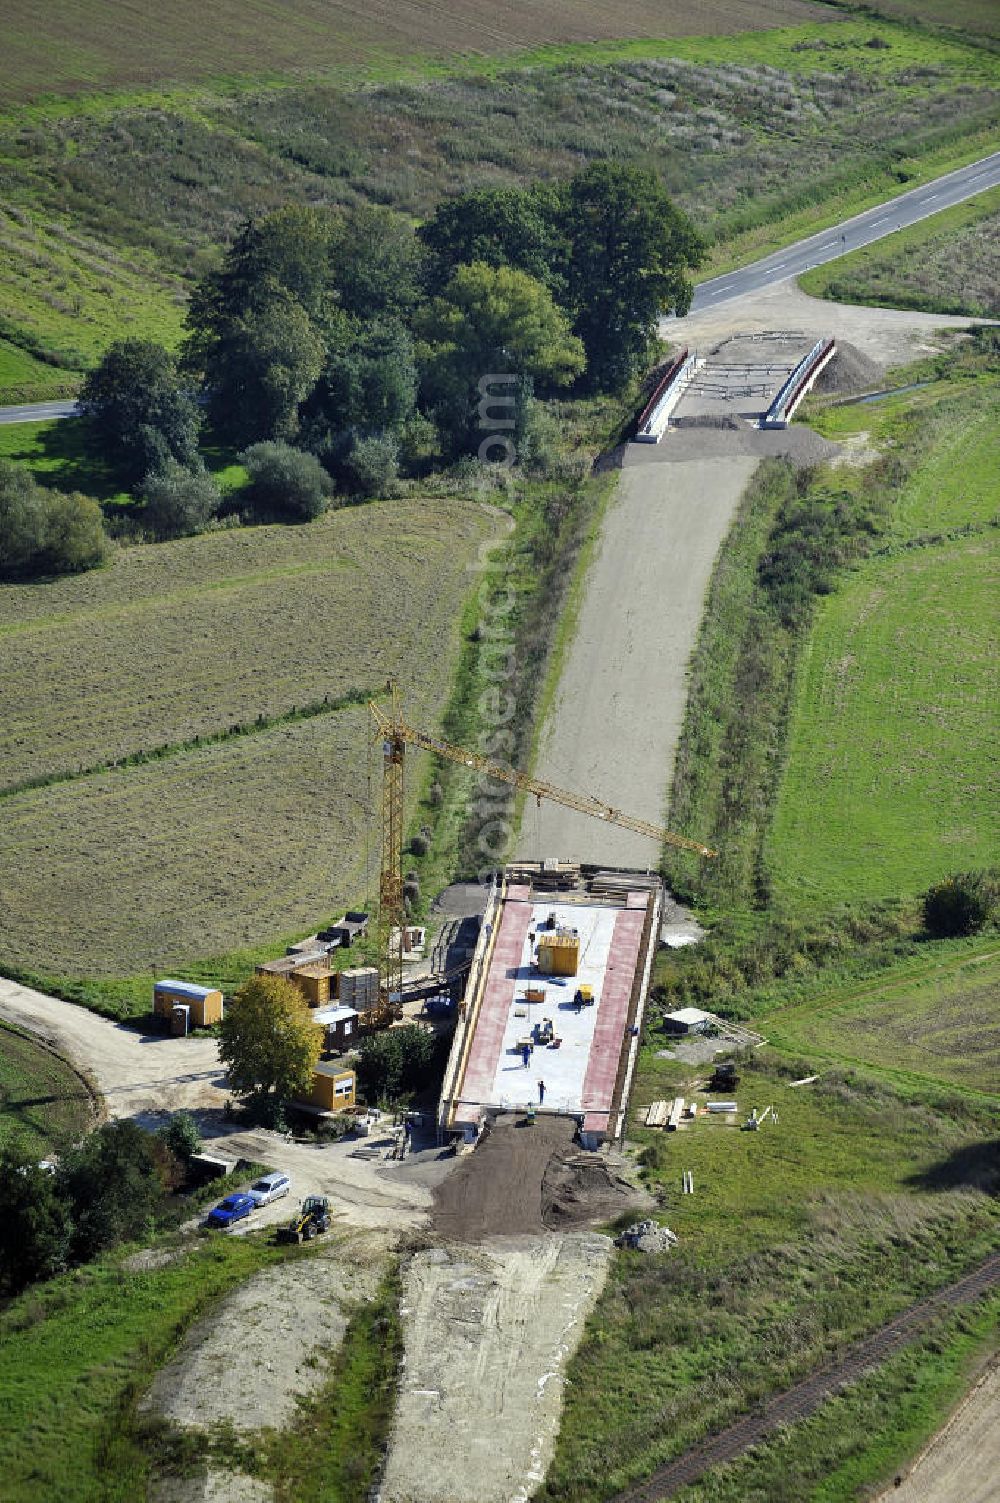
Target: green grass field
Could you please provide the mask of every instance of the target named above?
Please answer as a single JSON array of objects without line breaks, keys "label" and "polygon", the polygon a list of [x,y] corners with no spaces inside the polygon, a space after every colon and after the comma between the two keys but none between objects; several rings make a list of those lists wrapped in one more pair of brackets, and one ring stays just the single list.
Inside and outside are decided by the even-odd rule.
[{"label": "green grass field", "polygon": [[798,1005],[767,1013],[765,1028],[772,1046],[817,1063],[824,1059],[849,1060],[885,1073],[994,1093],[1000,1080],[1000,951],[995,940],[985,939],[970,953],[927,961],[926,957],[896,969],[881,979],[836,987]]},{"label": "green grass field", "polygon": [[115,1253],[20,1296],[0,1314],[0,1387],[5,1397],[5,1420],[0,1437],[0,1455],[5,1503],[36,1503],[40,1497],[57,1497],[79,1503],[137,1503],[145,1494],[148,1459],[128,1441],[128,1428],[134,1408],[157,1367],[169,1357],[186,1328],[216,1299],[237,1283],[287,1255],[256,1237],[219,1237],[187,1246],[167,1266],[141,1271],[129,1268],[124,1253]]},{"label": "green grass field", "polygon": [[808,293],[848,303],[923,309],[927,311],[996,317],[1000,312],[1000,188],[931,217],[876,244],[853,253],[828,266],[817,268],[798,279]]},{"label": "green grass field", "polygon": [[[664,1259],[627,1254],[617,1260],[568,1372],[565,1414],[553,1467],[539,1497],[597,1503],[760,1399],[826,1362],[834,1351],[995,1249],[1000,1232],[997,1201],[966,1176],[968,1162],[982,1162],[996,1133],[992,1106],[940,1090],[913,1088],[905,1097],[868,1075],[830,1063],[816,1084],[795,1089],[790,1081],[808,1072],[809,1057],[785,1058],[768,1051],[740,1060],[739,1122],[753,1105],[777,1108],[778,1121],[753,1134],[705,1117],[671,1135],[639,1126],[643,1103],[680,1094],[691,1100],[708,1072],[656,1054],[667,1040],[656,1036],[643,1049],[629,1136],[642,1149],[645,1177],[679,1243]],[[681,1195],[682,1170],[693,1172],[695,1195]],[[863,1448],[866,1430],[852,1425],[850,1441]]]},{"label": "green grass field", "polygon": [[[406,686],[407,708],[417,723],[436,724],[448,699],[459,648],[457,622],[479,545],[499,531],[499,518],[472,502],[425,498],[343,510],[302,528],[246,528],[163,545],[118,550],[109,569],[46,584],[6,587],[0,598],[0,654],[10,694],[2,757],[7,786],[52,773],[65,780],[3,797],[4,916],[0,963],[21,972],[68,976],[126,976],[271,943],[333,915],[337,905],[368,892],[365,843],[381,775],[364,706],[336,706],[349,692],[378,693],[391,673]],[[81,776],[79,770],[165,747],[160,758]]]},{"label": "green grass field", "polygon": [[20,347],[0,338],[0,391],[4,396],[4,401],[8,403],[38,401],[70,395],[78,383],[72,374],[39,360]]},{"label": "green grass field", "polygon": [[[995,623],[996,516],[1000,513],[1000,444],[997,439],[1000,387],[993,378],[954,389],[943,381],[875,407],[844,406],[821,413],[819,426],[832,437],[867,431],[875,444],[923,443],[922,459],[896,494],[886,544],[846,578],[820,606],[800,667],[794,697],[786,764],[766,852],[777,895],[793,910],[915,894],[946,873],[993,860],[1000,831],[989,790],[995,771],[994,707],[1000,690],[992,646]],[[848,484],[864,484],[862,480],[842,470]]]},{"label": "green grass field", "polygon": [[92,1123],[91,1097],[79,1077],[58,1055],[6,1024],[0,1024],[0,1147],[15,1141],[33,1155],[43,1157],[78,1139]]},{"label": "green grass field", "polygon": [[[988,151],[997,129],[1000,61],[980,46],[871,18],[843,18],[748,32],[741,28],[767,19],[742,0],[731,0],[738,34],[671,37],[664,19],[644,37],[538,46],[515,57],[472,47],[460,57],[350,68],[334,82],[135,91],[23,109],[0,121],[6,207],[0,222],[0,316],[20,328],[27,345],[76,370],[91,364],[109,340],[126,331],[177,344],[187,290],[248,215],[291,201],[338,205],[373,200],[420,219],[445,195],[468,188],[568,175],[586,161],[607,155],[656,167],[674,197],[716,241],[707,272],[755,255]],[[701,6],[697,21],[704,32],[714,31],[712,11]],[[590,36],[614,38],[610,12]],[[629,37],[629,22],[618,17],[618,37]]]}]

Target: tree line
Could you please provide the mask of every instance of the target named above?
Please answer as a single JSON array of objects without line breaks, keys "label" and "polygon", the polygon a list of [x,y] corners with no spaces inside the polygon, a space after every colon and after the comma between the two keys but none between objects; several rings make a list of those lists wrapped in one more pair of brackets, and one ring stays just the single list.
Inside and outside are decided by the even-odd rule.
[{"label": "tree line", "polygon": [[383,493],[401,472],[410,476],[478,452],[480,379],[491,374],[511,378],[516,447],[531,452],[535,394],[613,392],[627,384],[650,359],[659,315],[688,310],[692,291],[689,272],[703,256],[702,241],[651,172],[599,162],[564,183],[477,191],[446,201],[418,229],[390,210],[365,205],[341,211],[290,205],[246,224],[221,259],[195,286],[187,318],[187,338],[177,359],[150,342],[130,340],[114,345],[84,385],[82,406],[122,479],[145,499],[147,525],[157,536],[199,530],[218,507],[219,498],[198,457],[198,435],[206,418],[217,441],[240,450],[251,479],[238,507],[258,518],[299,521],[318,515],[335,492],[354,498]]}]

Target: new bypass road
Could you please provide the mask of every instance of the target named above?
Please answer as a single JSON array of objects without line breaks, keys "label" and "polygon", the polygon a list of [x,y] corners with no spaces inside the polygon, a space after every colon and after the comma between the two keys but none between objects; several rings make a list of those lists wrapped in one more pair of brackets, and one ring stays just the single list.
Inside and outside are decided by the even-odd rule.
[{"label": "new bypass road", "polygon": [[1000,151],[914,189],[736,271],[698,284],[690,312],[704,311],[805,272],[876,241],[1000,184]]},{"label": "new bypass road", "polygon": [[[702,311],[787,279],[871,243],[1000,184],[1000,151],[934,180],[734,272],[698,284],[690,312]],[[78,414],[77,404],[73,399],[0,407],[0,425],[65,418]]]}]

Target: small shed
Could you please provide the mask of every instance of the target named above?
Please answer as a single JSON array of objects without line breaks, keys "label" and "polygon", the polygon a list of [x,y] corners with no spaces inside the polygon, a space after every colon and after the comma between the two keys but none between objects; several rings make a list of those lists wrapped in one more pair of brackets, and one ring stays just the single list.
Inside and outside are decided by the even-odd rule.
[{"label": "small shed", "polygon": [[354,1070],[346,1070],[335,1064],[321,1062],[315,1067],[312,1084],[306,1103],[322,1110],[335,1112],[353,1108],[356,1101],[356,1078]]},{"label": "small shed", "polygon": [[328,1052],[341,1052],[351,1047],[356,1034],[359,1014],[355,1009],[345,1006],[332,1006],[317,1009],[313,1015],[314,1021],[325,1029],[325,1047]]},{"label": "small shed", "polygon": [[705,1033],[714,1020],[711,1014],[693,1007],[686,1007],[665,1015],[664,1026],[666,1032],[674,1034],[700,1034]]},{"label": "small shed", "polygon": [[223,1014],[223,995],[220,990],[173,979],[164,979],[154,983],[153,1004],[154,1014],[165,1019],[172,1025],[175,1007],[188,1007],[188,1027],[205,1027],[220,1021]]}]

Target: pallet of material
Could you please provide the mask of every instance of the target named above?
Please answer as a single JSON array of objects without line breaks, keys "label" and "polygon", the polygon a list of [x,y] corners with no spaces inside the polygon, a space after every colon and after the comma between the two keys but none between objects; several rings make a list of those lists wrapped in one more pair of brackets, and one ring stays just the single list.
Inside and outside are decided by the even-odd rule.
[{"label": "pallet of material", "polygon": [[668,1114],[668,1103],[664,1101],[657,1101],[650,1104],[647,1109],[645,1123],[646,1127],[665,1127]]},{"label": "pallet of material", "polygon": [[678,1097],[673,1100],[671,1105],[666,1125],[667,1131],[676,1131],[678,1126],[684,1109],[685,1101],[683,1097]]}]

